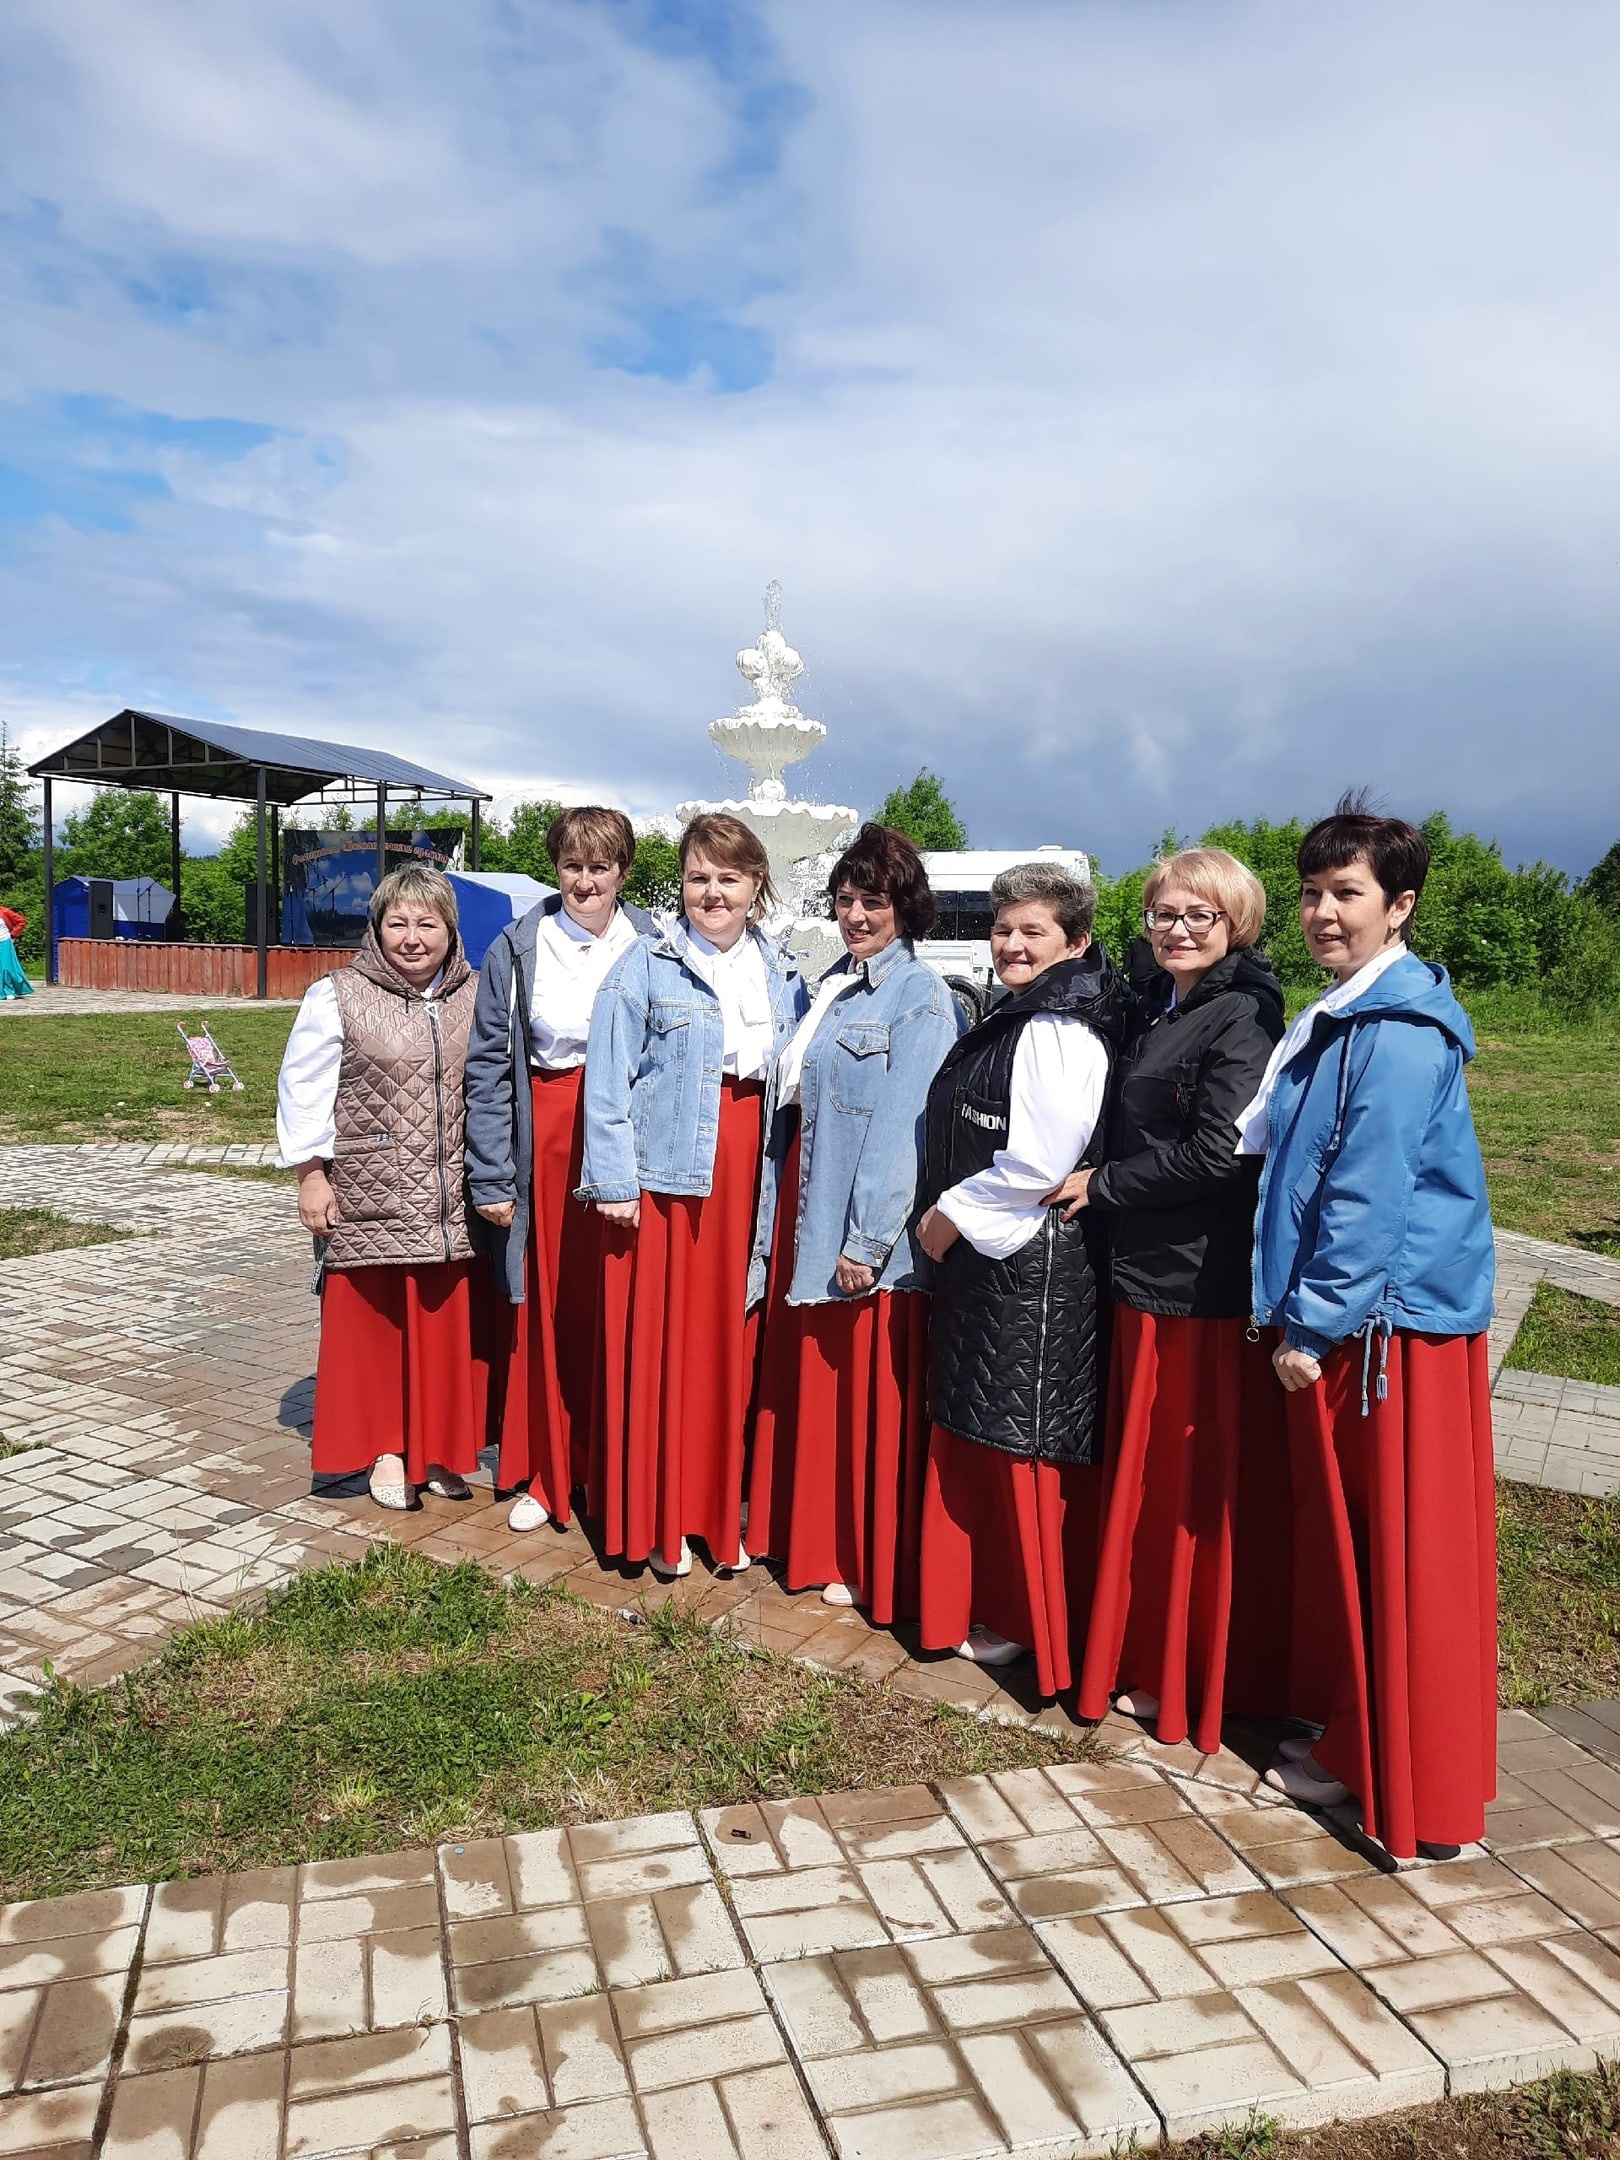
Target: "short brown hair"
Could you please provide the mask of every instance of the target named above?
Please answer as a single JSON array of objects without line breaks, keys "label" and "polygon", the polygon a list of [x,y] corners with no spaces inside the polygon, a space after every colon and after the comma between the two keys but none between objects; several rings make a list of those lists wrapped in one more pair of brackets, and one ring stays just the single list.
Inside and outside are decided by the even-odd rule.
[{"label": "short brown hair", "polygon": [[374,889],[369,908],[369,919],[374,932],[379,931],[384,916],[390,908],[401,902],[413,903],[430,908],[444,920],[454,942],[459,938],[459,920],[454,888],[442,872],[424,859],[408,862],[387,873]]},{"label": "short brown hair", "polygon": [[719,866],[745,872],[760,879],[760,887],[749,919],[758,919],[770,913],[778,904],[778,895],[772,879],[765,847],[750,827],[731,814],[709,812],[694,817],[685,828],[679,841],[679,859],[683,877],[691,854],[698,851]]},{"label": "short brown hair", "polygon": [[1175,884],[1192,891],[1227,916],[1230,946],[1235,949],[1253,946],[1264,926],[1267,906],[1265,890],[1257,875],[1226,850],[1214,847],[1195,847],[1177,852],[1153,864],[1142,889],[1144,910],[1151,907],[1161,891]]},{"label": "short brown hair", "polygon": [[836,904],[840,888],[845,885],[885,896],[893,906],[899,935],[912,939],[925,937],[937,918],[937,904],[918,850],[906,835],[876,822],[867,822],[833,865],[827,884],[828,897]]},{"label": "short brown hair", "polygon": [[546,851],[555,867],[567,853],[574,853],[586,860],[595,859],[614,862],[627,873],[634,861],[636,840],[629,818],[620,810],[594,805],[563,809],[546,830]]},{"label": "short brown hair", "polygon": [[1067,942],[1072,945],[1090,934],[1095,920],[1097,897],[1094,887],[1057,865],[1031,862],[1014,866],[998,874],[991,882],[990,899],[997,916],[1006,907],[1041,901],[1049,907]]}]

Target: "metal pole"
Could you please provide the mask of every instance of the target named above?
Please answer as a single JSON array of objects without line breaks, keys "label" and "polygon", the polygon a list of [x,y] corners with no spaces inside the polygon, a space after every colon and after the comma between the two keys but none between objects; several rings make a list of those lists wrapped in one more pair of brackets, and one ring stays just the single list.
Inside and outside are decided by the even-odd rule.
[{"label": "metal pole", "polygon": [[257,997],[262,1000],[268,995],[268,913],[266,847],[266,769],[261,766],[257,771],[256,820],[256,867]]},{"label": "metal pole", "polygon": [[174,898],[172,919],[176,922],[177,933],[184,930],[181,918],[182,884],[180,826],[180,795],[175,791],[171,796],[171,881]]},{"label": "metal pole", "polygon": [[470,804],[470,870],[476,874],[480,868],[481,804],[475,797]]},{"label": "metal pole", "polygon": [[386,784],[379,784],[377,791],[376,830],[376,883],[380,885],[387,872],[386,857],[386,812],[387,790]]},{"label": "metal pole", "polygon": [[42,780],[43,800],[43,869],[46,916],[46,978],[50,986],[58,982],[58,958],[55,920],[54,885],[53,787],[51,776],[45,775]]}]

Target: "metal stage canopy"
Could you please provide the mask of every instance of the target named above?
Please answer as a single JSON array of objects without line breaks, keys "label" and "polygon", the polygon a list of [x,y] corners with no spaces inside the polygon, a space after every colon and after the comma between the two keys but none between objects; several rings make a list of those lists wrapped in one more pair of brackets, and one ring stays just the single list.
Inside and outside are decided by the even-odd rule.
[{"label": "metal stage canopy", "polygon": [[171,795],[172,883],[178,899],[181,892],[179,802],[181,795],[254,802],[257,812],[257,898],[258,996],[267,990],[268,914],[267,842],[279,853],[279,810],[316,794],[346,802],[375,801],[378,879],[385,870],[387,802],[467,801],[471,814],[470,867],[478,869],[480,810],[489,792],[384,751],[258,731],[227,724],[126,709],[31,765],[29,774],[42,780],[47,928],[48,981],[57,981],[53,867],[52,784],[55,779]]}]

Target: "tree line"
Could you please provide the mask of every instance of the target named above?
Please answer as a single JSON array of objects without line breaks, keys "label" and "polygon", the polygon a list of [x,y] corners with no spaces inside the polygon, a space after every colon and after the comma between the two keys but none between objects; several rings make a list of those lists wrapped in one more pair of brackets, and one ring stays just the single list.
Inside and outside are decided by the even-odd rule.
[{"label": "tree line", "polygon": [[[1577,1012],[1620,1003],[1620,840],[1586,876],[1574,880],[1543,862],[1509,867],[1497,843],[1455,828],[1442,811],[1423,820],[1434,862],[1414,928],[1417,949],[1443,964],[1463,991],[1533,990],[1559,1009]],[[171,841],[166,807],[156,795],[109,789],[64,819],[55,856],[57,875],[171,878]],[[1297,927],[1295,856],[1308,819],[1219,823],[1200,834],[1200,843],[1225,847],[1259,875],[1268,895],[1267,950],[1283,982],[1301,987],[1321,981]],[[44,953],[43,859],[37,797],[15,749],[0,729],[0,900],[30,918],[21,946],[25,960],[38,965]],[[183,857],[182,894],[187,936],[205,941],[241,942],[246,928],[245,892],[257,869],[253,813],[246,812],[218,854]],[[892,790],[875,814],[927,850],[960,849],[968,844],[967,827],[939,776],[924,768],[909,785]],[[506,819],[485,818],[481,830],[481,867],[556,882],[544,835],[561,805],[540,799],[517,804]],[[1098,935],[1116,956],[1139,934],[1142,885],[1151,864],[1112,875],[1098,869]],[[671,906],[679,893],[676,846],[658,833],[640,835],[627,896],[644,906]],[[469,830],[469,816],[400,804],[388,815],[389,830]],[[303,816],[332,829],[375,834],[375,819],[328,807]],[[1158,855],[1192,843],[1170,830],[1161,839]]]}]

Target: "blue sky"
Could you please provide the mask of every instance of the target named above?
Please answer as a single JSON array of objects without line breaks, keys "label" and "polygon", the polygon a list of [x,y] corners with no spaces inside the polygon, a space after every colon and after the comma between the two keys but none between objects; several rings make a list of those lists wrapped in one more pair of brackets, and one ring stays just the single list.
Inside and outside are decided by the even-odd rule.
[{"label": "blue sky", "polygon": [[757,632],[765,582],[782,581],[784,626],[811,665],[800,702],[832,731],[803,777],[820,797],[868,806],[925,761],[944,775],[983,845],[1070,842],[1124,868],[1167,826],[1318,809],[1348,784],[1497,833],[1509,853],[1583,870],[1620,834],[1620,431],[1614,355],[1620,342],[1620,16],[1598,0],[1568,0],[1555,21],[1504,0],[1301,9],[1279,0],[467,0],[11,1],[0,41],[0,712],[32,753],[127,703],[399,748],[514,795],[606,796],[643,815],[742,785],[703,734],[742,694],[731,655]]}]

